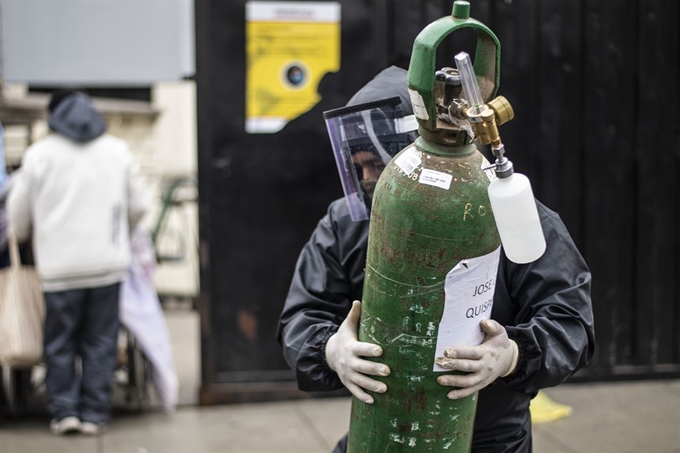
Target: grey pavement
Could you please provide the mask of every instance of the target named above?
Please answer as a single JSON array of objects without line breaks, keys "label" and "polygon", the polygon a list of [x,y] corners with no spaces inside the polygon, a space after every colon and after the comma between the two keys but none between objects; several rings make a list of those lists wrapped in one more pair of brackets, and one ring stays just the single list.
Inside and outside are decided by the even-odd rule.
[{"label": "grey pavement", "polygon": [[[20,420],[0,426],[0,453],[66,452],[103,453],[317,453],[329,452],[335,442],[347,429],[351,401],[347,398],[333,398],[201,408],[186,405],[173,414],[150,412],[139,414],[120,414],[115,418],[110,431],[99,438],[70,437],[60,438],[47,433],[47,419]],[[573,415],[560,420],[534,426],[534,453],[680,453],[680,380],[564,385],[546,392],[552,399],[574,407]]]},{"label": "grey pavement", "polygon": [[[350,398],[314,399],[282,402],[200,408],[195,406],[200,382],[199,321],[196,312],[179,309],[171,309],[165,312],[173,343],[180,382],[180,409],[171,415],[149,410],[140,413],[117,412],[109,432],[98,438],[70,437],[55,437],[48,432],[48,419],[44,416],[7,420],[0,419],[0,453],[306,453],[328,453],[337,440],[349,428]],[[534,425],[534,453],[680,453],[680,380],[617,383],[564,385],[546,392],[553,400],[573,407],[573,414],[567,418],[545,424]]]}]

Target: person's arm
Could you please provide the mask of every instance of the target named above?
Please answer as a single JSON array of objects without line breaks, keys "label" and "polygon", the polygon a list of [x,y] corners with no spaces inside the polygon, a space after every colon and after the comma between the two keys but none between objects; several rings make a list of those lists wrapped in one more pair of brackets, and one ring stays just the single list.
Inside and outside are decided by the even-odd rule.
[{"label": "person's arm", "polygon": [[22,160],[22,164],[17,174],[12,177],[12,185],[7,198],[7,213],[11,233],[16,237],[17,241],[22,242],[30,239],[32,225],[33,197],[33,182],[35,169],[32,154],[28,151]]},{"label": "person's arm", "polygon": [[339,389],[343,386],[338,376],[328,365],[325,358],[325,347],[329,338],[336,333],[350,310],[352,301],[350,284],[341,263],[340,246],[328,214],[320,221],[309,242],[304,246],[296,265],[290,289],[280,318],[279,329],[277,337],[282,346],[287,362],[296,373],[299,388],[304,391],[322,391]]},{"label": "person's arm", "polygon": [[519,359],[515,371],[503,379],[510,388],[529,393],[560,384],[577,371],[586,366],[594,353],[595,341],[590,289],[591,285],[591,274],[584,260],[572,240],[564,224],[557,214],[551,212],[542,220],[547,246],[545,254],[537,261],[528,265],[518,265],[508,262],[507,283],[511,298],[520,306],[515,325],[506,327],[509,338],[517,343],[519,350]]},{"label": "person's arm", "polygon": [[381,347],[356,340],[360,310],[359,304],[350,312],[353,300],[360,300],[363,284],[368,224],[351,222],[348,215],[339,215],[339,220],[335,216],[335,210],[332,204],[328,214],[322,219],[299,257],[290,289],[281,317],[277,337],[283,347],[285,358],[296,374],[299,389],[306,391],[323,391],[339,389],[344,385],[358,397],[368,402],[373,398],[361,390],[384,391],[385,385],[367,376],[373,375],[384,376],[390,372],[385,365],[361,359],[366,356],[377,357],[382,353]]},{"label": "person's arm", "polygon": [[436,360],[444,368],[468,372],[462,375],[444,375],[438,378],[441,385],[458,387],[447,395],[452,399],[462,398],[482,389],[500,377],[513,390],[530,393],[559,384],[588,363],[593,354],[595,341],[590,293],[591,275],[585,262],[578,251],[559,216],[539,204],[547,247],[543,256],[533,263],[521,265],[513,264],[505,258],[498,272],[503,272],[505,286],[511,301],[517,308],[514,323],[505,327],[492,320],[482,322],[482,327],[486,334],[484,342],[478,346],[446,349],[445,356]]}]

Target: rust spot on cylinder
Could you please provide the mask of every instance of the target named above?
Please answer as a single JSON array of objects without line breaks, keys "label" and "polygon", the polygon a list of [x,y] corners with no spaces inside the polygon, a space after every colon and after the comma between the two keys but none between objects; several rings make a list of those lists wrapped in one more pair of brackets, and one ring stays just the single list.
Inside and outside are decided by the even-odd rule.
[{"label": "rust spot on cylinder", "polygon": [[424,411],[427,407],[428,403],[428,396],[425,390],[421,387],[414,391],[407,400],[407,413],[411,413],[412,411],[416,411],[420,412]]},{"label": "rust spot on cylinder", "polygon": [[410,423],[405,421],[404,422],[400,422],[398,426],[398,432],[402,434],[410,432]]}]

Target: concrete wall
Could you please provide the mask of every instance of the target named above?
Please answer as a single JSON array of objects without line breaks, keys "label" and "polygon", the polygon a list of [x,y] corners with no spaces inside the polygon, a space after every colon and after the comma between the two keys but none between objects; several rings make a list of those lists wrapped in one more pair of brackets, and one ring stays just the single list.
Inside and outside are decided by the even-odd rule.
[{"label": "concrete wall", "polygon": [[163,83],[154,85],[152,89],[152,105],[162,113],[155,124],[155,135],[157,152],[162,157],[158,162],[160,172],[165,175],[180,175],[195,174],[197,166],[196,139],[196,92],[195,83],[190,81],[171,83]]},{"label": "concrete wall", "polygon": [[52,86],[60,84],[79,84],[85,86],[104,85],[109,86],[148,85],[162,81],[175,81],[194,73],[194,41],[193,0],[0,0],[0,14],[2,33],[2,75],[6,81]]},{"label": "concrete wall", "polygon": [[[196,104],[195,84],[191,81],[182,81],[157,84],[152,87],[152,105],[160,113],[155,117],[147,115],[124,113],[105,113],[110,134],[126,140],[137,160],[152,192],[155,202],[151,212],[144,219],[145,226],[150,232],[155,225],[161,209],[160,199],[163,189],[171,177],[196,177]],[[156,283],[159,293],[182,297],[193,297],[198,292],[197,221],[196,202],[188,202],[169,211],[158,245],[161,254],[172,255],[182,254],[183,259],[176,262],[161,263],[158,268]],[[28,144],[42,138],[49,133],[46,121],[42,120],[33,123],[30,128],[22,126],[7,126],[5,132],[5,143],[8,166],[17,167]],[[27,84],[11,84],[4,87],[3,96],[19,98],[28,96]],[[195,192],[185,188],[181,195],[185,198],[195,197]]]}]

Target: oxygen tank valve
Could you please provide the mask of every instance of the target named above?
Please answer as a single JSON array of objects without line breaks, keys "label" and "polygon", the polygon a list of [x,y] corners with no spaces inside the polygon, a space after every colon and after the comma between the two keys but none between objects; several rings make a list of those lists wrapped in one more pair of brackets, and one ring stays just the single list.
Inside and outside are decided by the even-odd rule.
[{"label": "oxygen tank valve", "polygon": [[[484,145],[491,144],[494,148],[503,149],[498,128],[501,125],[511,120],[514,116],[514,112],[509,102],[504,97],[499,96],[487,103],[484,103],[469,55],[461,51],[455,58],[458,71],[456,75],[462,85],[465,99],[457,99],[450,103],[449,116],[469,121],[471,127],[478,142]],[[437,73],[439,80],[445,80],[447,74],[442,71]]]},{"label": "oxygen tank valve", "polygon": [[511,120],[514,116],[514,112],[509,102],[503,96],[499,96],[486,104],[483,104],[475,109],[470,108],[466,108],[450,111],[454,114],[461,115],[470,122],[472,128],[479,143],[485,145],[491,144],[493,147],[502,148],[501,138],[498,129],[499,126]]},{"label": "oxygen tank valve", "polygon": [[444,93],[443,106],[448,106],[453,102],[455,98],[459,97],[462,87],[461,79],[456,69],[448,67],[445,67],[435,73],[435,81],[443,82],[444,88]]},{"label": "oxygen tank valve", "polygon": [[461,87],[461,79],[456,69],[448,67],[445,67],[440,70],[436,71],[435,76],[435,80],[444,82],[446,86]]},{"label": "oxygen tank valve", "polygon": [[514,172],[514,170],[512,162],[504,156],[505,151],[504,146],[501,142],[499,146],[492,146],[492,152],[496,159],[495,163],[492,167],[495,171],[497,178],[507,178],[511,176]]},{"label": "oxygen tank valve", "polygon": [[505,254],[510,261],[521,264],[534,261],[544,254],[546,245],[530,182],[527,177],[519,173],[514,173],[513,164],[504,156],[505,150],[496,126],[513,118],[514,114],[510,105],[504,97],[498,97],[485,105],[481,100],[481,95],[471,61],[467,53],[461,52],[455,58],[462,81],[463,91],[469,106],[461,111],[469,121],[480,144],[492,144],[491,148],[496,160],[493,167],[498,178],[490,182],[488,189],[489,198]]}]

